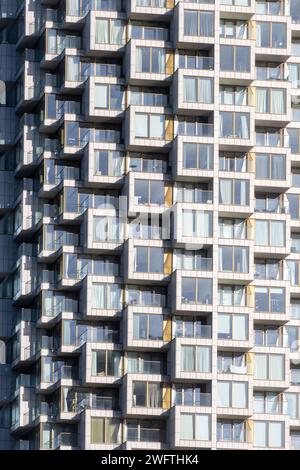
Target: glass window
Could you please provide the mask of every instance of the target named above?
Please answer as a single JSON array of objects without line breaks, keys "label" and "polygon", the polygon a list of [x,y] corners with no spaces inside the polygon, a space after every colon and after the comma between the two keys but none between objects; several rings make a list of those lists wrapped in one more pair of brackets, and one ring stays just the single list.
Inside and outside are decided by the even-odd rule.
[{"label": "glass window", "polygon": [[136,71],[142,73],[153,73],[162,74],[166,73],[166,53],[165,49],[161,48],[151,47],[136,47]]},{"label": "glass window", "polygon": [[224,112],[220,112],[220,137],[229,138],[248,139],[250,134],[249,125],[250,127],[250,119],[248,113],[238,113]]},{"label": "glass window", "polygon": [[135,120],[135,138],[156,139],[163,139],[165,135],[165,115],[160,115],[148,114],[136,113]]},{"label": "glass window", "polygon": [[214,36],[214,13],[212,12],[197,11],[191,10],[184,10],[184,34],[187,36],[201,36],[210,37]]},{"label": "glass window", "polygon": [[213,79],[207,78],[188,77],[184,77],[184,101],[188,102],[201,103],[208,103],[208,104],[213,102]]},{"label": "glass window", "polygon": [[237,72],[250,72],[250,48],[245,46],[241,46],[221,45],[220,48],[220,70],[224,72],[232,71]]},{"label": "glass window", "polygon": [[285,48],[286,46],[286,26],[284,23],[260,22],[256,22],[256,45],[260,47],[264,47]]},{"label": "glass window", "polygon": [[213,169],[213,146],[214,145],[210,144],[183,143],[183,168],[186,169],[200,169],[198,170]]}]

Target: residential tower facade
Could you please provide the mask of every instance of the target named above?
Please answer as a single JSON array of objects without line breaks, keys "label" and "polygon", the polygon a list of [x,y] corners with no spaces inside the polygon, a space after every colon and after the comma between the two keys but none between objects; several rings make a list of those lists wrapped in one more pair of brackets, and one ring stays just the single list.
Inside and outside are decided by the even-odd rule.
[{"label": "residential tower facade", "polygon": [[300,449],[300,358],[298,350],[300,319],[300,0],[0,0],[0,445],[0,449],[126,449]]}]

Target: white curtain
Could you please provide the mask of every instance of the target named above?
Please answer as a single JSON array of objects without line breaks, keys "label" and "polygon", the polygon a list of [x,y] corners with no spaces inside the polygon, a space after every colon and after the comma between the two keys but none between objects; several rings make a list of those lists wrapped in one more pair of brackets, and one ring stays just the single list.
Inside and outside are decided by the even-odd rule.
[{"label": "white curtain", "polygon": [[105,302],[105,285],[101,284],[96,285],[96,284],[92,286],[92,308],[102,309],[106,307]]},{"label": "white curtain", "polygon": [[164,49],[160,48],[159,47],[157,51],[158,55],[158,73],[163,74],[166,72],[166,54]]},{"label": "white curtain", "polygon": [[241,39],[247,39],[248,31],[248,26],[246,22],[238,21],[236,25],[236,38]]},{"label": "white curtain", "polygon": [[247,93],[246,88],[240,87],[239,86],[236,90],[235,95],[235,104],[240,106],[243,105],[247,105]]},{"label": "white curtain", "polygon": [[105,19],[96,19],[96,23],[95,29],[96,27],[95,36],[95,42],[99,44],[108,44],[109,42],[109,21]]},{"label": "white curtain", "polygon": [[279,180],[280,180],[284,179],[286,174],[285,167],[285,159],[284,155],[273,155],[271,160],[272,170],[272,179]]},{"label": "white curtain", "polygon": [[156,383],[148,383],[148,393],[149,403],[148,403],[150,408],[157,408],[162,405],[161,402],[161,389],[160,384]]},{"label": "white curtain", "polygon": [[278,393],[274,392],[276,393],[268,393],[266,397],[266,413],[269,413],[274,414],[278,413],[279,408],[279,397]]},{"label": "white curtain", "polygon": [[245,291],[244,287],[241,286],[241,287],[236,286],[234,290],[234,305],[239,306],[244,306],[245,304]]},{"label": "white curtain", "polygon": [[135,116],[135,136],[138,137],[143,138],[147,138],[148,136],[148,116],[145,114],[137,113]]},{"label": "white curtain", "polygon": [[247,329],[248,321],[248,317],[244,315],[234,315],[233,318],[233,339],[238,340],[246,340],[247,338],[247,333],[248,327]]},{"label": "white curtain", "polygon": [[184,101],[188,102],[192,102],[196,103],[197,101],[197,85],[198,79],[193,77],[185,77],[184,80]]},{"label": "white curtain", "polygon": [[248,248],[237,247],[233,250],[235,250],[235,271],[238,272],[244,273],[248,272]]},{"label": "white curtain", "polygon": [[267,89],[257,88],[256,91],[256,111],[259,113],[266,113],[267,111],[267,101],[268,91]]},{"label": "white curtain", "polygon": [[123,155],[119,152],[115,152],[113,151],[109,153],[108,170],[109,177],[110,176],[120,176],[122,175],[122,171],[123,163],[124,162]]},{"label": "white curtain", "polygon": [[256,24],[256,44],[257,46],[261,46],[262,34],[262,26],[258,21]]},{"label": "white curtain", "polygon": [[289,279],[292,285],[297,285],[298,275],[297,277],[298,267],[298,261],[294,261],[288,260],[287,263]]},{"label": "white curtain", "polygon": [[233,200],[233,187],[232,180],[228,179],[221,179],[220,182],[220,192],[219,199],[221,204],[232,204]]},{"label": "white curtain", "polygon": [[227,314],[219,314],[218,317],[218,336],[222,339],[227,339],[231,338],[231,332],[232,334],[231,327],[231,315]]},{"label": "white curtain", "polygon": [[143,48],[139,47],[137,47],[136,50],[136,71],[138,72],[142,72],[143,56]]},{"label": "white curtain", "polygon": [[182,352],[181,361],[182,371],[185,372],[191,372],[195,371],[195,370],[194,347],[192,346],[182,346]]},{"label": "white curtain", "polygon": [[194,434],[193,429],[194,431],[194,425],[193,421],[194,415],[190,414],[181,414],[180,419],[180,438],[184,440],[193,440],[194,438]]},{"label": "white curtain", "polygon": [[273,447],[278,448],[282,447],[283,443],[282,441],[283,429],[283,423],[281,422],[269,422],[269,431],[268,433],[269,437],[269,441],[268,443],[269,447]]},{"label": "white curtain", "polygon": [[266,438],[267,432],[267,423],[262,421],[254,421],[254,445],[260,447],[265,447],[267,444]]},{"label": "white curtain", "polygon": [[94,217],[94,241],[104,241],[108,239],[108,217]]},{"label": "white curtain", "polygon": [[191,210],[185,210],[182,212],[183,216],[183,236],[187,236],[190,237],[194,235],[194,212]]},{"label": "white curtain", "polygon": [[199,212],[198,210],[197,224],[198,226],[198,220],[201,225],[200,226],[200,231],[197,230],[197,234],[198,233],[203,237],[208,237],[212,236],[212,213],[210,212]]},{"label": "white curtain", "polygon": [[205,37],[213,36],[213,32],[214,28],[213,29],[214,19],[214,13],[208,12],[202,12],[201,10],[200,15],[200,36],[207,36]]},{"label": "white curtain", "polygon": [[230,407],[230,383],[228,382],[222,381],[218,381],[217,388],[218,386],[217,392],[218,390],[218,397],[217,406],[222,407]]},{"label": "white curtain", "polygon": [[238,221],[237,219],[234,224],[234,237],[240,239],[241,239],[245,238],[246,232],[246,224],[244,220]]},{"label": "white curtain", "polygon": [[213,90],[212,84],[212,80],[208,78],[206,79],[203,78],[199,79],[199,94],[198,101],[201,103],[212,103],[212,88]]},{"label": "white curtain", "polygon": [[91,374],[92,376],[96,376],[97,374],[97,351],[92,351],[92,369]]},{"label": "white curtain", "polygon": [[232,382],[232,407],[235,408],[246,408],[247,406],[247,384],[243,382]]},{"label": "white curtain", "polygon": [[268,227],[268,222],[266,221],[256,220],[255,240],[255,244],[258,245],[262,246],[266,246],[269,244]]},{"label": "white curtain", "polygon": [[74,16],[78,16],[80,11],[80,9],[79,4],[80,0],[68,0],[66,6],[66,15]]},{"label": "white curtain", "polygon": [[198,12],[194,11],[185,10],[184,15],[184,34],[188,36],[197,36],[198,34]]},{"label": "white curtain", "polygon": [[111,43],[114,44],[122,44],[123,42],[124,25],[122,21],[118,20],[111,20]]},{"label": "white curtain", "polygon": [[270,241],[271,245],[276,246],[284,246],[284,223],[280,221],[271,221],[270,224]]},{"label": "white curtain", "polygon": [[121,290],[118,285],[114,285],[112,284],[108,286],[109,294],[109,303],[108,308],[112,308],[116,309],[121,307]]},{"label": "white curtain", "polygon": [[195,417],[195,439],[197,440],[201,440],[205,441],[210,439],[210,415],[204,415],[196,414]]},{"label": "white curtain", "polygon": [[267,355],[265,354],[255,354],[254,359],[255,359],[254,364],[254,378],[257,379],[262,380],[266,380],[267,378]]},{"label": "white curtain", "polygon": [[272,113],[279,114],[284,114],[285,112],[285,98],[284,91],[280,89],[274,89],[274,87],[271,91],[271,97],[270,110]]},{"label": "white curtain", "polygon": [[269,358],[269,379],[272,380],[279,380],[277,381],[283,380],[284,370],[284,356],[282,355],[276,354],[278,355],[270,355]]},{"label": "white curtain", "polygon": [[249,120],[247,115],[246,114],[236,113],[235,117],[236,121],[236,132],[235,132],[238,137],[239,138],[244,139],[248,139],[249,137]]},{"label": "white curtain", "polygon": [[210,372],[210,355],[211,351],[209,347],[197,347],[196,350],[197,359],[196,357],[197,368],[197,372]]},{"label": "white curtain", "polygon": [[106,85],[102,85],[99,84],[95,85],[95,94],[94,103],[95,107],[107,109],[108,107],[108,96],[109,86],[105,84]]},{"label": "white curtain", "polygon": [[150,115],[150,137],[153,138],[158,138],[162,139],[164,136],[165,119],[164,115]]}]

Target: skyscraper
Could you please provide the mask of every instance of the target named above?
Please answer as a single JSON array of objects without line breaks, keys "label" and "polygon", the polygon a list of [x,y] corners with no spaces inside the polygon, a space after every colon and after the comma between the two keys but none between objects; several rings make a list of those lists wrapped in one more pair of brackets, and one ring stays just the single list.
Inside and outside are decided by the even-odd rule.
[{"label": "skyscraper", "polygon": [[0,0],[0,449],[300,449],[300,357],[298,349],[300,321],[300,0]]}]

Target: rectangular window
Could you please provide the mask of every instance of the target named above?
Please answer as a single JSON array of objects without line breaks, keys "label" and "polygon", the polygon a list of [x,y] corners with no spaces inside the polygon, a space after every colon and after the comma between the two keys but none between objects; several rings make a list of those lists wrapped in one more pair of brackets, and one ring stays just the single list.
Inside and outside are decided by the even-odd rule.
[{"label": "rectangular window", "polygon": [[197,440],[201,440],[205,441],[210,440],[211,432],[210,425],[211,427],[211,418],[209,415],[199,414],[183,414],[183,412],[180,416],[180,438],[183,440],[190,440],[194,441]]},{"label": "rectangular window", "polygon": [[219,285],[218,290],[218,305],[237,306],[246,306],[246,291],[244,286],[241,286]]},{"label": "rectangular window", "polygon": [[256,87],[256,113],[286,114],[286,90],[279,88],[264,88]]},{"label": "rectangular window", "polygon": [[149,314],[150,315],[142,314],[133,314],[133,340],[163,340],[163,316],[159,315]]},{"label": "rectangular window", "polygon": [[221,87],[220,85],[220,90],[221,104],[227,105],[231,105],[244,106],[248,105],[248,93],[247,88],[238,86],[228,86],[222,85]]},{"label": "rectangular window", "polygon": [[153,47],[136,47],[136,72],[143,73],[147,73],[166,74],[166,53],[165,49],[161,48]]},{"label": "rectangular window", "polygon": [[248,326],[249,318],[245,315],[234,314],[218,313],[218,338],[221,339],[231,340],[244,341],[248,339]]},{"label": "rectangular window", "polygon": [[270,47],[277,48],[285,48],[287,43],[286,34],[286,23],[260,22],[256,22],[256,46],[266,48]]},{"label": "rectangular window", "polygon": [[183,230],[183,234],[182,232],[183,237],[211,237],[213,232],[213,215],[211,211],[187,210],[184,209],[182,212]]},{"label": "rectangular window", "polygon": [[160,180],[147,180],[135,179],[135,190],[134,194],[137,199],[137,204],[154,205],[164,205],[165,197],[165,191],[164,182]]},{"label": "rectangular window", "polygon": [[245,139],[249,139],[250,133],[250,117],[249,113],[227,112],[220,112],[220,137],[224,138]]},{"label": "rectangular window", "polygon": [[284,445],[284,426],[285,428],[284,422],[260,421],[254,421],[254,446],[257,447],[278,448],[282,448]]},{"label": "rectangular window", "polygon": [[95,23],[95,40],[96,44],[105,44],[120,45],[125,43],[125,22],[117,19],[104,19],[96,18]]},{"label": "rectangular window", "polygon": [[184,143],[183,144],[183,169],[191,169],[208,170],[213,169],[213,145],[211,144]]},{"label": "rectangular window", "polygon": [[213,103],[213,79],[209,78],[188,77],[184,77],[184,101],[194,103],[206,103],[208,104]]},{"label": "rectangular window", "polygon": [[103,350],[92,351],[91,374],[93,377],[98,376],[110,376],[119,377],[120,375],[121,354],[119,351]]},{"label": "rectangular window", "polygon": [[92,309],[122,309],[122,290],[120,286],[113,284],[104,283],[102,284],[92,284]]},{"label": "rectangular window", "polygon": [[94,216],[93,221],[93,241],[98,242],[116,242],[120,240],[120,225],[119,218],[111,216]]},{"label": "rectangular window", "polygon": [[249,269],[249,252],[248,248],[244,247],[221,246],[219,249],[219,270],[222,272],[248,273]]},{"label": "rectangular window", "polygon": [[132,403],[133,407],[162,408],[162,383],[140,382],[132,382]]},{"label": "rectangular window", "polygon": [[244,421],[236,420],[217,420],[217,441],[228,442],[238,442],[242,443],[246,442],[246,430]]},{"label": "rectangular window", "polygon": [[211,348],[207,346],[182,346],[181,357],[181,370],[184,372],[211,372]]},{"label": "rectangular window", "polygon": [[277,154],[256,154],[255,166],[256,178],[261,179],[284,180],[286,177],[286,160],[285,155]]},{"label": "rectangular window", "polygon": [[221,204],[236,205],[240,205],[245,206],[249,205],[249,191],[250,189],[248,180],[228,179],[220,179],[219,184],[219,203]]},{"label": "rectangular window", "polygon": [[285,358],[284,354],[254,354],[254,378],[258,380],[284,380],[285,372],[285,363],[284,365]]},{"label": "rectangular window", "polygon": [[152,139],[164,139],[165,135],[165,115],[148,114],[136,113],[135,118],[135,138]]},{"label": "rectangular window", "polygon": [[192,278],[182,277],[182,303],[201,304],[212,304],[212,280],[203,278]]},{"label": "rectangular window", "polygon": [[123,109],[124,105],[124,88],[121,86],[113,84],[95,84],[95,100],[94,102],[95,108],[103,109],[118,110]]},{"label": "rectangular window", "polygon": [[281,247],[285,246],[285,221],[267,220],[256,220],[255,233],[255,244],[258,246],[274,246]]},{"label": "rectangular window", "polygon": [[243,219],[238,219],[220,218],[219,221],[219,236],[220,238],[239,239],[246,239],[247,237],[247,225],[245,220]]},{"label": "rectangular window", "polygon": [[221,407],[234,408],[247,408],[248,404],[248,382],[232,382],[218,381],[218,399],[217,406]]},{"label": "rectangular window", "polygon": [[220,45],[220,70],[223,72],[234,72],[241,73],[250,72],[250,47],[242,46]]},{"label": "rectangular window", "polygon": [[138,273],[164,273],[164,249],[157,247],[149,247],[139,246],[135,248],[135,271]]},{"label": "rectangular window", "polygon": [[184,35],[189,36],[197,36],[214,37],[214,13],[210,12],[190,10],[184,10]]},{"label": "rectangular window", "polygon": [[263,313],[284,313],[285,309],[285,288],[265,287],[261,287],[255,286],[255,311]]},{"label": "rectangular window", "polygon": [[115,444],[119,442],[120,421],[116,419],[110,418],[99,418],[91,417],[91,444]]},{"label": "rectangular window", "polygon": [[122,176],[124,173],[125,160],[124,153],[119,151],[99,150],[95,150],[95,161],[94,165],[95,175],[108,176]]}]

